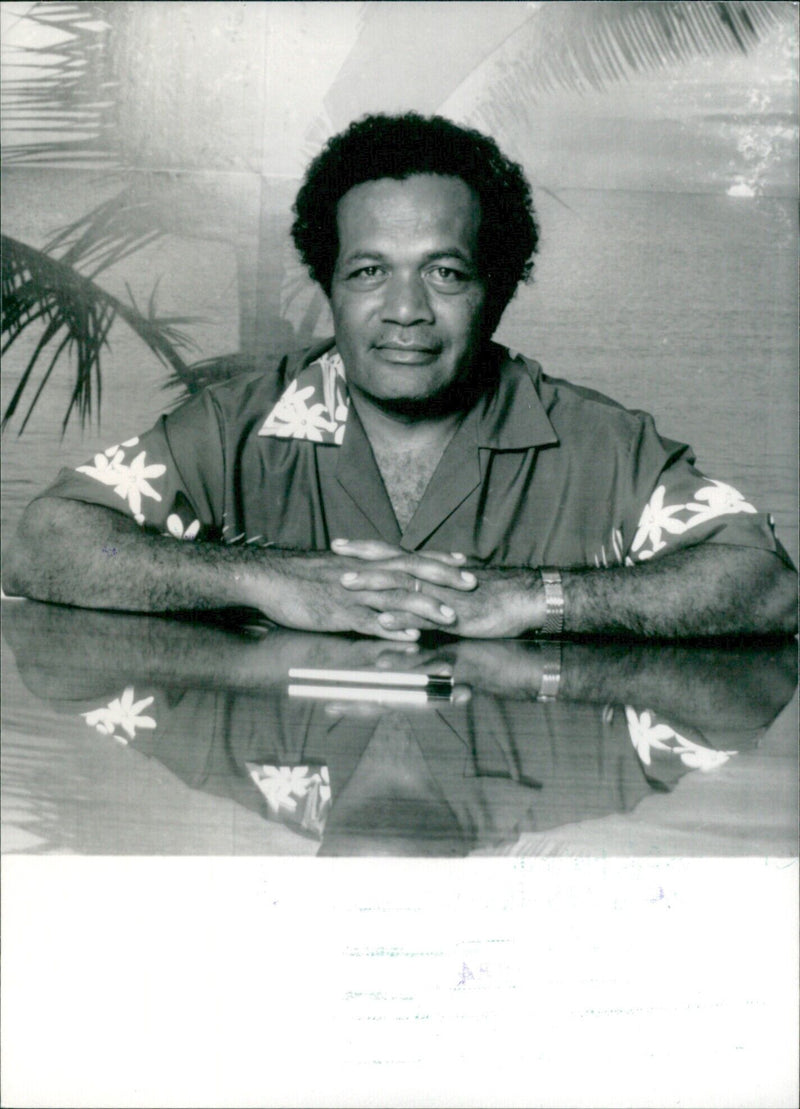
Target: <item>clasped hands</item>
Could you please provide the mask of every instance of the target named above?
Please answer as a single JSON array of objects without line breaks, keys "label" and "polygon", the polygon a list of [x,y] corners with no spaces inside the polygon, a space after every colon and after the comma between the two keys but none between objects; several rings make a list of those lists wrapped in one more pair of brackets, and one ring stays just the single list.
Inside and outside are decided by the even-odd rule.
[{"label": "clasped hands", "polygon": [[[373,612],[376,628],[372,633],[386,638],[411,641],[418,639],[422,630],[444,630],[456,635],[482,638],[517,637],[540,626],[544,618],[544,607],[537,573],[528,569],[468,568],[464,554],[437,551],[410,552],[382,541],[335,539],[332,544],[333,554],[350,561],[338,582],[353,598],[354,602]],[[352,559],[364,564],[353,567]]]}]

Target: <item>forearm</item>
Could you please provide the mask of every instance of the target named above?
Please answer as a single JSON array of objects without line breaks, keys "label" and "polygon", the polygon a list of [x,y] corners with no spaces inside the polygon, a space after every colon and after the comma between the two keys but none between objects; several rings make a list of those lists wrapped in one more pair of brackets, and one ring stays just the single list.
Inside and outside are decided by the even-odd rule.
[{"label": "forearm", "polygon": [[565,601],[564,630],[566,634],[629,635],[645,638],[687,638],[734,635],[790,635],[797,632],[796,573],[768,551],[708,544],[635,566],[610,569],[566,570],[562,572]]},{"label": "forearm", "polygon": [[[106,508],[53,498],[42,498],[28,507],[6,561],[4,583],[7,593],[80,607],[147,613],[194,612],[235,609],[258,613],[285,627],[315,631],[348,632],[405,642],[418,639],[420,627],[450,626],[455,617],[433,598],[413,589],[413,577],[402,573],[403,585],[391,590],[349,590],[341,583],[342,574],[362,564],[328,551],[295,551],[177,540],[147,532],[126,516]],[[402,552],[400,566],[453,588],[472,589],[477,582],[471,574],[466,584],[459,564],[453,565],[452,555],[433,559]],[[384,611],[400,603],[409,611],[399,623],[384,621]],[[381,573],[387,573],[397,560],[375,564]]]},{"label": "forearm", "polygon": [[249,606],[245,584],[248,571],[258,562],[259,552],[251,548],[187,542],[148,533],[124,515],[96,506],[45,498],[32,503],[24,515],[17,537],[9,549],[4,568],[4,586],[6,593],[81,607],[156,613]]},{"label": "forearm", "polygon": [[[793,635],[797,627],[796,572],[771,552],[760,549],[706,544],[634,566],[611,569],[561,568],[565,603],[563,634],[654,639],[681,639],[747,635]],[[479,587],[461,593],[427,581],[421,588],[450,610],[453,617],[447,630],[469,638],[515,638],[539,632],[545,625],[547,611],[541,571],[533,568],[471,565]],[[345,576],[354,579],[347,588],[379,590],[390,588],[393,580],[363,564],[360,573]],[[368,562],[370,543],[352,541],[342,552]],[[387,613],[397,626],[404,626],[406,612]]]}]

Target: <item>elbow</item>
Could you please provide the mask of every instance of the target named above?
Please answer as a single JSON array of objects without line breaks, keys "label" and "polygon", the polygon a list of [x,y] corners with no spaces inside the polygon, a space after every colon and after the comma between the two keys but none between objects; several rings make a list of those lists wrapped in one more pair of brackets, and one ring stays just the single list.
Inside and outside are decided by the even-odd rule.
[{"label": "elbow", "polygon": [[53,549],[57,513],[51,501],[43,497],[32,502],[23,513],[16,535],[8,545],[3,559],[2,586],[4,593],[10,596],[22,596],[40,600],[53,600],[51,585],[53,578],[48,555]]},{"label": "elbow", "polygon": [[27,509],[16,534],[8,545],[4,554],[2,570],[2,588],[5,595],[12,596],[31,596],[30,568],[35,551],[30,542],[29,530],[26,524],[26,518],[30,509]]}]

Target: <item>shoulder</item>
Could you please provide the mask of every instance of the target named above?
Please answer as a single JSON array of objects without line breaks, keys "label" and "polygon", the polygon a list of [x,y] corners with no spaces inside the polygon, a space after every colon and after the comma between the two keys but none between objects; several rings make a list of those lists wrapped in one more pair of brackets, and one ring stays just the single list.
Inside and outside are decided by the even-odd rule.
[{"label": "shoulder", "polygon": [[608,443],[614,440],[622,450],[630,450],[646,436],[653,435],[668,449],[683,448],[685,444],[674,443],[658,435],[653,416],[645,411],[627,408],[613,398],[594,389],[546,374],[535,359],[516,354],[513,363],[523,368],[532,381],[546,414],[562,445],[579,444],[584,448],[597,445],[599,440]]}]

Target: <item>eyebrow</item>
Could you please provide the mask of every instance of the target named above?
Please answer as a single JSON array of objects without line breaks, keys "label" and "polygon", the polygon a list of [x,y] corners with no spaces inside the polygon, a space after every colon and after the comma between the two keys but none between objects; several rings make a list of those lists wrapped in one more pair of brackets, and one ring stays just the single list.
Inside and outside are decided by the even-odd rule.
[{"label": "eyebrow", "polygon": [[[432,251],[425,255],[423,259],[424,262],[431,262],[444,259],[457,259],[467,266],[474,267],[476,263],[458,248],[454,247],[448,249]],[[347,266],[360,261],[381,262],[386,261],[386,255],[379,251],[357,250],[342,258],[340,263]]]}]

